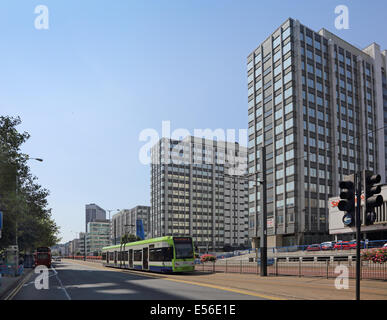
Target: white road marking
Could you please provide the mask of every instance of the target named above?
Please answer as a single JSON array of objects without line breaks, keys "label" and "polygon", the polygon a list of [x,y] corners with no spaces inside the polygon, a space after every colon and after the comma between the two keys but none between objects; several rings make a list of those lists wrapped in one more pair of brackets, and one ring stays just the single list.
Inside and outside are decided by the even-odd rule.
[{"label": "white road marking", "polygon": [[54,272],[57,279],[66,296],[68,300],[71,300],[71,298],[67,292],[61,281],[58,276],[58,273],[52,265],[51,268]]}]

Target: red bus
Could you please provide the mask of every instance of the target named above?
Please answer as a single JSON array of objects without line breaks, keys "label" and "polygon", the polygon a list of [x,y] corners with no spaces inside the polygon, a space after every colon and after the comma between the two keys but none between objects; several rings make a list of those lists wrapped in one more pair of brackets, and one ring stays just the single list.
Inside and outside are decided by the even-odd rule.
[{"label": "red bus", "polygon": [[48,267],[49,269],[51,266],[51,249],[48,247],[39,247],[34,254],[35,258],[35,266],[42,265],[44,265]]}]

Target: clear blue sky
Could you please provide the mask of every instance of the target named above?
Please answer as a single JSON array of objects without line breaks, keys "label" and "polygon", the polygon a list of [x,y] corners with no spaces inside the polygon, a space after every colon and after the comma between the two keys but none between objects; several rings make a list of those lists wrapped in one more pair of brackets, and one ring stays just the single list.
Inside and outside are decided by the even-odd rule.
[{"label": "clear blue sky", "polygon": [[[201,129],[209,128],[238,129],[247,127],[246,57],[287,18],[291,17],[317,31],[324,27],[362,49],[374,41],[387,50],[386,22],[387,2],[383,0],[377,1],[294,1],[279,0],[263,1],[199,0],[191,1],[173,0],[101,1],[8,0],[1,3],[0,35],[0,115],[21,116],[23,123],[19,130],[29,131],[31,138],[22,150],[32,157],[42,157],[44,162],[30,162],[33,173],[38,176],[39,182],[51,192],[49,199],[54,218],[61,228],[62,242],[72,240],[77,232],[85,230],[85,203],[96,203],[106,209],[129,208],[150,203],[150,168],[140,163],[138,155],[143,142],[139,141],[139,134],[145,128],[155,128],[161,135],[161,120],[170,120],[172,128]],[[34,10],[37,5],[46,5],[49,10],[49,30],[37,30],[34,26],[35,15]],[[335,30],[335,6],[345,4],[349,9],[349,30]]]}]

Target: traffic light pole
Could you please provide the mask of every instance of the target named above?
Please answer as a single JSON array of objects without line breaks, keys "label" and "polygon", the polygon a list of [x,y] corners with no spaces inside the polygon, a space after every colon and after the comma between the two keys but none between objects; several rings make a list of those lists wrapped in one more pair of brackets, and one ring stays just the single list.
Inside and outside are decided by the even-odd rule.
[{"label": "traffic light pole", "polygon": [[262,147],[260,153],[261,151],[260,157],[261,161],[260,166],[260,171],[262,172],[263,178],[261,182],[261,190],[262,192],[261,197],[262,201],[261,204],[260,237],[260,276],[267,276],[267,201],[266,178],[264,175],[266,174],[266,152],[265,147]]},{"label": "traffic light pole", "polygon": [[362,178],[362,172],[359,172],[358,175],[355,175],[355,180],[357,183],[357,189],[356,196],[357,194],[356,203],[356,212],[355,216],[356,230],[356,300],[360,300],[360,248],[361,226],[361,192],[362,188],[361,184]]}]

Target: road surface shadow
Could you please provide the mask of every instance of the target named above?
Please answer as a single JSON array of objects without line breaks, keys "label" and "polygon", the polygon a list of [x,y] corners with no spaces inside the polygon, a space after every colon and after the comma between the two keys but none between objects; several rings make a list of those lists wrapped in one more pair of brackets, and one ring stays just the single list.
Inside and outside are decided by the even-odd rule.
[{"label": "road surface shadow", "polygon": [[156,282],[163,281],[161,277],[159,278],[144,276],[137,273],[121,272],[100,270],[81,265],[57,263],[55,268],[62,283],[71,298],[75,300],[166,300],[178,300],[185,299],[180,296],[157,288],[158,284],[156,283],[151,287],[143,284],[150,281]]}]

